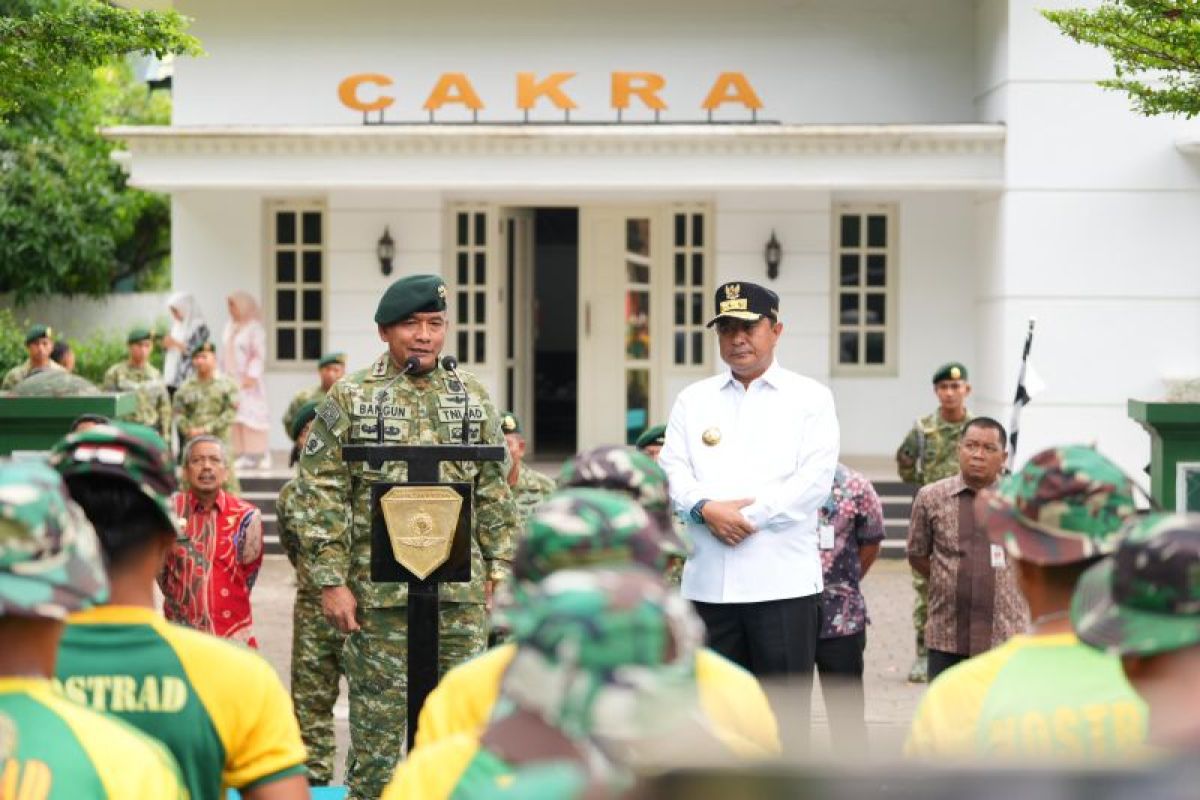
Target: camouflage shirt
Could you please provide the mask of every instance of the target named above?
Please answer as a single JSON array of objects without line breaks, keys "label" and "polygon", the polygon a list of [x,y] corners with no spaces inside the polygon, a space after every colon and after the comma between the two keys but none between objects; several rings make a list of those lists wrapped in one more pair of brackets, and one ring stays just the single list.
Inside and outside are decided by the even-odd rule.
[{"label": "camouflage shirt", "polygon": [[291,428],[296,415],[304,404],[311,401],[319,405],[326,395],[325,389],[318,385],[303,390],[296,395],[289,404],[283,416],[283,424],[286,436],[291,439]]},{"label": "camouflage shirt", "polygon": [[13,395],[31,397],[75,397],[96,395],[100,394],[99,389],[87,379],[63,369],[49,369],[43,368],[32,372],[10,391]]},{"label": "camouflage shirt", "polygon": [[[31,362],[27,359],[23,363],[9,370],[5,375],[3,380],[0,384],[0,390],[6,391],[11,390],[19,383],[29,376],[33,370]],[[51,360],[46,363],[48,364],[42,369],[63,370],[62,366]]]},{"label": "camouflage shirt", "polygon": [[126,417],[130,421],[144,425],[157,431],[165,441],[170,441],[172,405],[165,383],[160,372],[148,362],[139,367],[132,365],[128,360],[113,365],[105,373],[101,387],[106,391],[135,393],[137,402],[136,410]]},{"label": "camouflage shirt", "polygon": [[[404,482],[407,470],[403,463],[385,463],[379,471],[362,462],[347,463],[342,460],[342,446],[349,443],[369,444],[377,442],[377,415],[382,411],[385,443],[434,444],[459,442],[464,402],[469,394],[469,440],[473,443],[504,445],[498,414],[481,382],[467,372],[460,371],[465,387],[440,367],[422,376],[402,376],[386,352],[370,367],[347,376],[333,387],[321,405],[308,436],[300,464],[303,510],[298,527],[303,550],[312,555],[311,576],[319,587],[348,585],[360,606],[372,609],[405,605],[408,588],[403,584],[375,583],[370,580],[371,519],[370,486],[378,480]],[[475,528],[472,543],[472,581],[468,584],[445,584],[441,589],[441,599],[452,602],[483,603],[485,580],[505,580],[509,574],[519,518],[506,478],[512,463],[506,455],[505,462],[446,462],[440,467],[442,481],[474,483]]]},{"label": "camouflage shirt", "polygon": [[204,382],[195,376],[188,378],[177,390],[174,398],[173,409],[179,429],[186,439],[190,430],[198,428],[229,443],[231,426],[235,419],[239,392],[233,381],[223,375],[218,375]]},{"label": "camouflage shirt", "polygon": [[968,411],[962,421],[949,423],[943,419],[940,410],[917,420],[896,453],[897,472],[903,481],[921,486],[958,474],[959,468],[957,449],[964,427],[973,418]]},{"label": "camouflage shirt", "polygon": [[516,485],[512,489],[515,503],[520,515],[520,530],[523,531],[526,523],[533,510],[555,491],[556,485],[555,481],[523,463],[520,466]]}]

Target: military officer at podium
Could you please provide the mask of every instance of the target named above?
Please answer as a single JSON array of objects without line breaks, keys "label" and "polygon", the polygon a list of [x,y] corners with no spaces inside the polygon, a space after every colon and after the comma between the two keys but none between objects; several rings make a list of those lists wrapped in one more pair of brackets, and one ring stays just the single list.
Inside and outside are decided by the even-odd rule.
[{"label": "military officer at podium", "polygon": [[[351,799],[378,798],[398,761],[406,734],[406,585],[370,581],[371,518],[370,487],[374,481],[405,481],[406,466],[388,462],[375,471],[366,463],[344,463],[341,448],[348,444],[457,444],[466,424],[470,444],[504,444],[499,415],[481,382],[463,370],[456,375],[440,366],[439,359],[448,329],[446,288],[439,276],[414,275],[395,281],[381,297],[374,319],[387,350],[368,367],[351,373],[332,387],[319,409],[301,456],[302,510],[298,524],[303,551],[310,560],[310,576],[322,589],[322,611],[327,620],[348,635],[343,659],[349,686],[351,738],[346,777]],[[506,478],[512,464],[506,462],[446,462],[441,468],[441,480],[471,482],[475,485],[475,523],[472,545],[472,582],[441,585],[439,673],[483,651],[487,640],[486,602],[496,584],[509,576],[518,516]]]}]

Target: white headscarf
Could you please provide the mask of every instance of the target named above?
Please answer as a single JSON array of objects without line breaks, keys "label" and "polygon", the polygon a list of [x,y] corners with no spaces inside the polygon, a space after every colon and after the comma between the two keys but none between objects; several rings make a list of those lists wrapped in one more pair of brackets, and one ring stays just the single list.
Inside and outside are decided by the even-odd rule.
[{"label": "white headscarf", "polygon": [[[196,329],[205,324],[202,313],[194,297],[189,292],[175,292],[168,297],[166,305],[170,309],[180,311],[181,319],[176,319],[172,315],[172,326],[169,333],[172,338],[186,345]],[[185,377],[182,373],[185,367],[190,361],[190,354],[185,354],[173,349],[166,349],[164,359],[164,370],[166,383],[171,386],[178,386]]]}]

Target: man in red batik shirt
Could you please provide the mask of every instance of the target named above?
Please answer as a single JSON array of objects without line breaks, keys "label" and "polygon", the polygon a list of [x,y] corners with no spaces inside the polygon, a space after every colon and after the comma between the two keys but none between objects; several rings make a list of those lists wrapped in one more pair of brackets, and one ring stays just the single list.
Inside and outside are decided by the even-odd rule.
[{"label": "man in red batik shirt", "polygon": [[175,494],[172,499],[175,512],[183,526],[183,534],[168,557],[158,580],[164,595],[164,614],[168,620],[202,631],[258,647],[253,633],[250,592],[262,562],[263,540],[261,514],[255,506],[221,489],[228,467],[223,443],[213,436],[203,435],[190,440],[184,450],[183,465],[187,490]]}]

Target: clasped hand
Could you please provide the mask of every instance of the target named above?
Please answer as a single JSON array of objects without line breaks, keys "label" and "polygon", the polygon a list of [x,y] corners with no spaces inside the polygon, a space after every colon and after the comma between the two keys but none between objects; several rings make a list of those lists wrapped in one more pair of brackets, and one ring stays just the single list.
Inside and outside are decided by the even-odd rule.
[{"label": "clasped hand", "polygon": [[704,504],[701,512],[706,524],[715,537],[727,545],[732,546],[739,544],[756,531],[754,525],[741,513],[741,509],[753,503],[754,498],[722,501],[710,501]]}]

